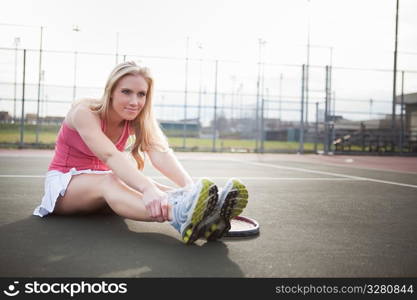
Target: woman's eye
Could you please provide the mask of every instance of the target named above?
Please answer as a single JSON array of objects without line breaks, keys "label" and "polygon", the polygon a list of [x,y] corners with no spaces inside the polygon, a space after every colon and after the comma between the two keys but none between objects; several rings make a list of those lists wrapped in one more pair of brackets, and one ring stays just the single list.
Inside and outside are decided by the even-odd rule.
[{"label": "woman's eye", "polygon": [[129,94],[129,90],[122,90],[122,93],[127,94]]},{"label": "woman's eye", "polygon": [[146,95],[146,93],[142,92],[140,92],[139,95],[141,97],[145,97]]}]

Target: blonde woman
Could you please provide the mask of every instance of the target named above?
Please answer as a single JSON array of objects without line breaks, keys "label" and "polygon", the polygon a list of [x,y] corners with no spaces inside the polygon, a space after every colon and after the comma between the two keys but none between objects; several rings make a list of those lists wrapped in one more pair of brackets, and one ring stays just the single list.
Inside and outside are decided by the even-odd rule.
[{"label": "blonde woman", "polygon": [[[109,211],[133,220],[153,222],[169,222],[181,235],[182,241],[189,245],[204,235],[208,240],[221,238],[230,228],[230,219],[241,213],[247,202],[248,196],[245,186],[238,179],[230,179],[220,194],[217,187],[210,179],[203,178],[194,183],[169,147],[167,140],[157,122],[152,109],[153,80],[146,68],[141,68],[133,62],[126,62],[116,66],[108,78],[101,100],[84,99],[73,104],[63,122],[57,138],[54,156],[49,166],[45,181],[45,193],[39,206],[35,208],[33,214],[42,217],[51,214],[61,215],[93,213],[99,211]],[[142,173],[144,166],[144,157],[139,153],[146,153],[151,160],[152,165],[181,188],[174,189],[156,182]],[[136,167],[124,153],[127,140],[130,135],[135,135],[135,141],[130,153],[136,162]]]}]

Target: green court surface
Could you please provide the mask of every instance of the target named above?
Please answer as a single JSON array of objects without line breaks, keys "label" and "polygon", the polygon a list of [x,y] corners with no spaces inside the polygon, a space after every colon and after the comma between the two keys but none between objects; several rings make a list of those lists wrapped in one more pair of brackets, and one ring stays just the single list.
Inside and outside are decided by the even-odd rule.
[{"label": "green court surface", "polygon": [[[243,215],[256,219],[261,225],[260,235],[253,238],[230,238],[208,243],[202,240],[191,246],[182,244],[178,233],[166,223],[148,223],[129,220],[116,215],[60,216],[37,217],[31,214],[42,198],[44,175],[53,152],[28,150],[0,150],[0,276],[59,277],[417,277],[417,158],[386,158],[386,164],[366,157],[323,158],[312,156],[270,154],[266,155],[244,154],[178,153],[178,157],[193,178],[210,177],[221,187],[229,177],[239,177],[247,185],[249,192],[249,203]],[[148,164],[144,173],[163,183],[169,183]]]}]

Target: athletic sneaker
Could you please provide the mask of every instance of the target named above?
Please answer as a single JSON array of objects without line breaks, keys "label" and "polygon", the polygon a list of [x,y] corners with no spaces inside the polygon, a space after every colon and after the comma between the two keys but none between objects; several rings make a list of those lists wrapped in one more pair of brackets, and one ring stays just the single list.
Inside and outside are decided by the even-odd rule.
[{"label": "athletic sneaker", "polygon": [[170,223],[181,235],[182,241],[187,244],[191,244],[199,238],[199,231],[196,230],[199,226],[212,212],[216,206],[218,198],[218,190],[216,185],[210,180],[206,178],[202,178],[198,182],[191,186],[173,191],[168,193],[168,201],[172,206],[172,212],[173,219]]},{"label": "athletic sneaker", "polygon": [[246,206],[248,201],[248,192],[246,187],[242,182],[235,178],[230,178],[227,182],[225,186],[219,194],[219,199],[215,209],[214,209],[212,214],[200,225],[200,234],[204,234],[204,237],[208,240],[214,240],[222,238],[230,229],[231,225],[230,223],[231,219],[241,214],[243,210]]}]

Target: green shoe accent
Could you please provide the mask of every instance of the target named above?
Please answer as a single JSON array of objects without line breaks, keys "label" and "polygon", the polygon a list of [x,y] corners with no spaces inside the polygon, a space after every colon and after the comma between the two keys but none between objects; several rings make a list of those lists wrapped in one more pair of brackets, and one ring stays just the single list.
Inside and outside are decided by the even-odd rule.
[{"label": "green shoe accent", "polygon": [[211,181],[207,179],[202,179],[201,182],[202,186],[197,200],[192,213],[189,223],[183,232],[183,241],[187,244],[192,244],[195,240],[199,238],[200,231],[199,226],[212,212],[216,205],[218,197],[218,193],[217,186]]},{"label": "green shoe accent", "polygon": [[[237,179],[232,179],[232,186],[226,196],[223,204],[219,211],[215,213],[218,214],[218,217],[213,216],[211,222],[215,222],[211,224],[206,224],[206,229],[208,226],[211,230],[206,230],[204,237],[209,241],[218,239],[224,236],[225,233],[229,231],[231,227],[230,222],[233,218],[241,214],[243,210],[247,205],[249,196],[246,186]],[[212,228],[216,228],[213,231]]]}]

